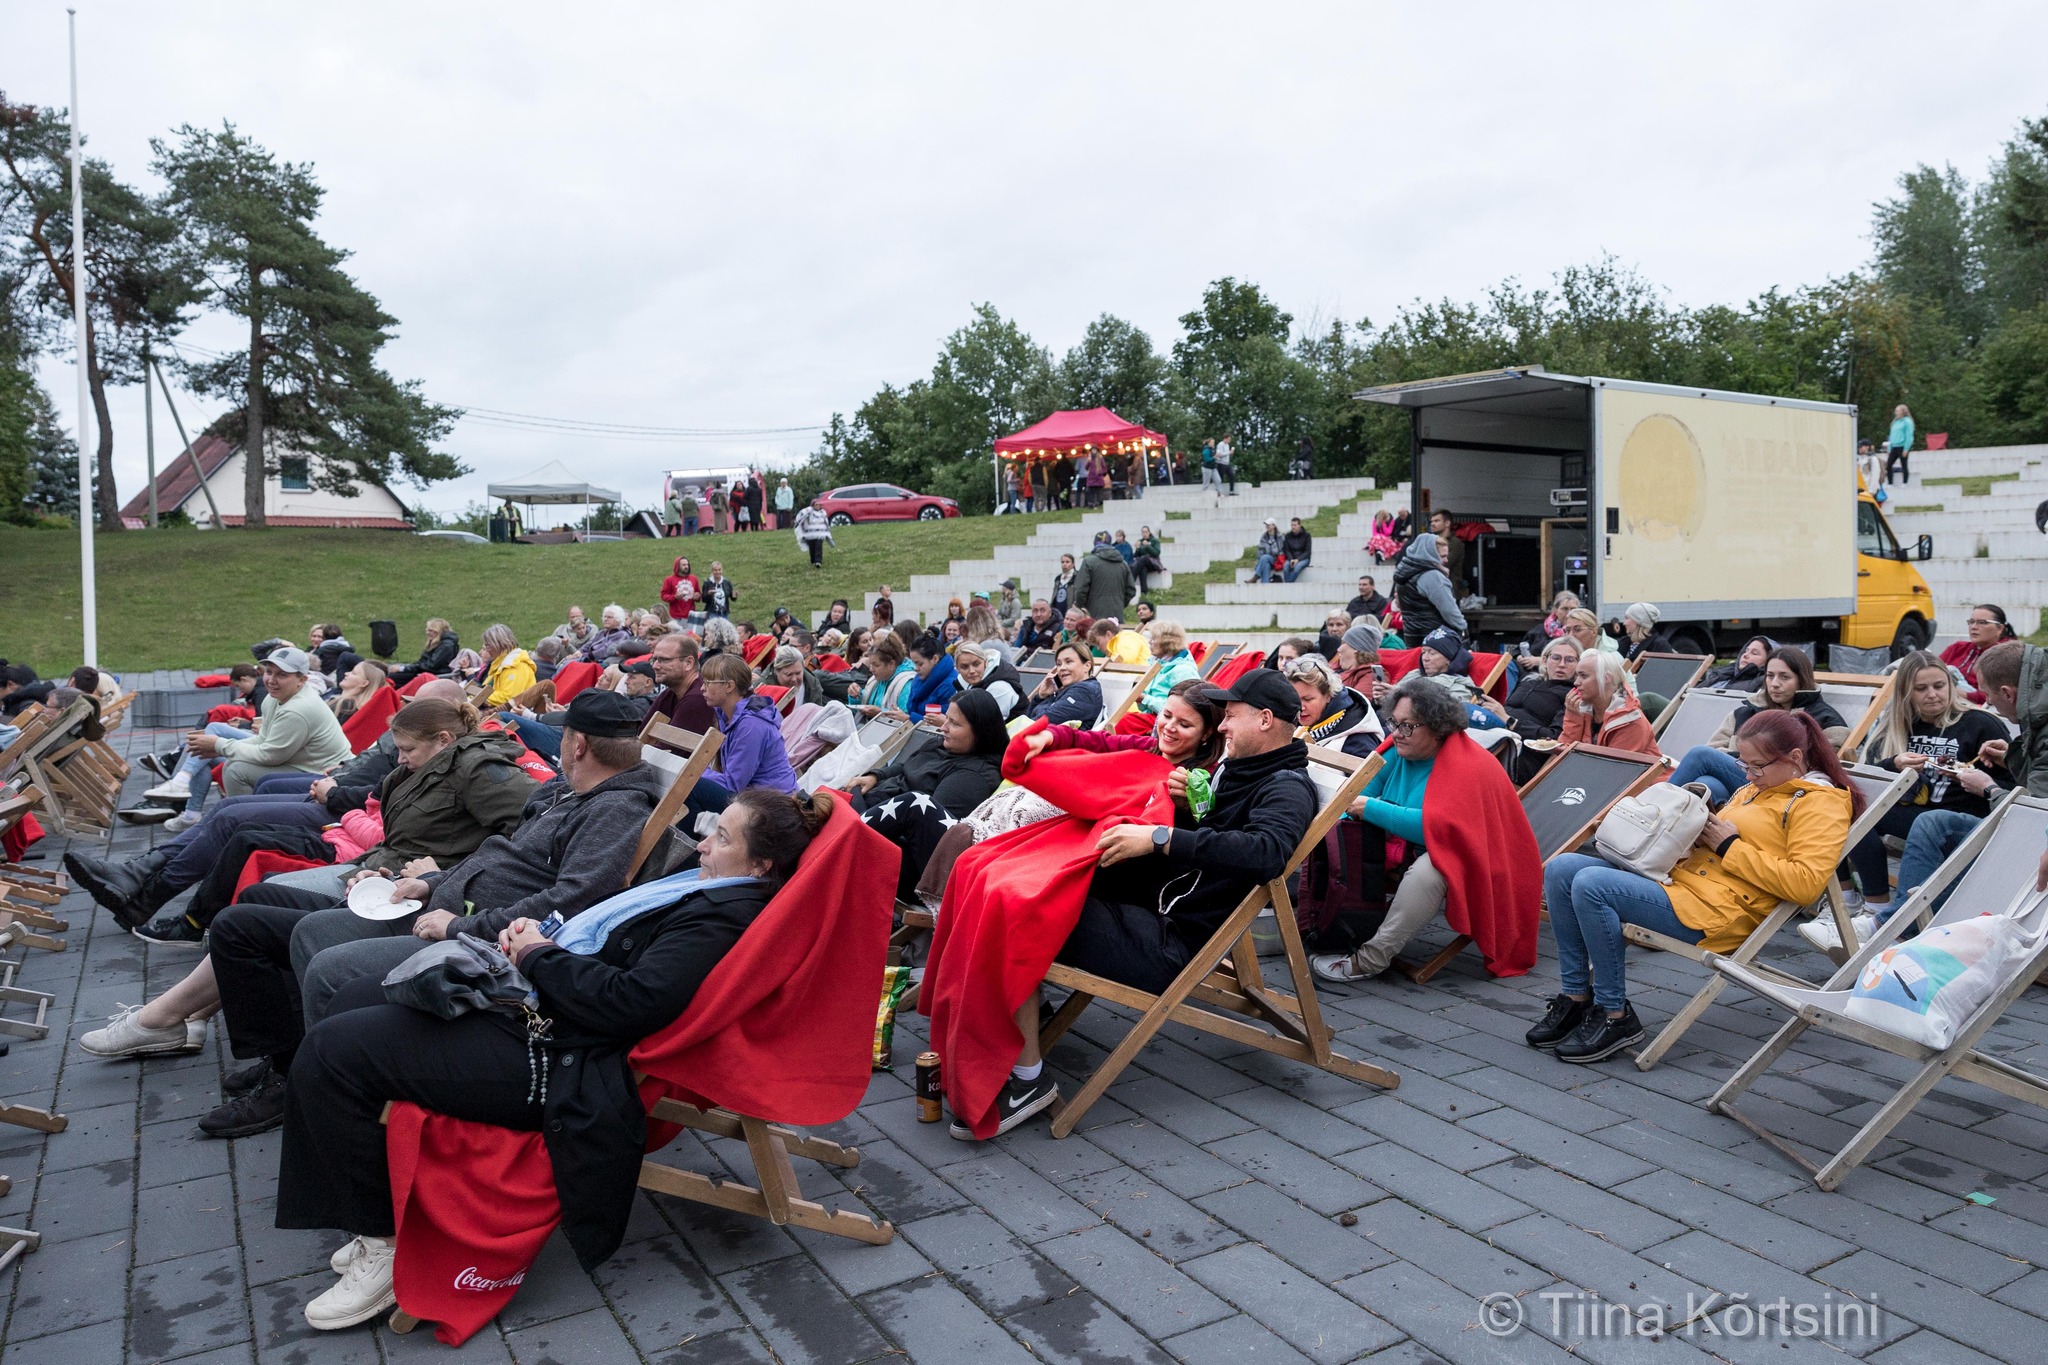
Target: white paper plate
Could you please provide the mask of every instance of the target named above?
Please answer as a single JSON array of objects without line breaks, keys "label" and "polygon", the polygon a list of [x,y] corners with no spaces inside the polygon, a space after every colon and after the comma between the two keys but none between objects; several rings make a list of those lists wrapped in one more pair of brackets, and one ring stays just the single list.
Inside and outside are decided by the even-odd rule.
[{"label": "white paper plate", "polygon": [[379,921],[391,920],[419,911],[421,903],[413,899],[393,899],[394,882],[388,878],[374,877],[357,882],[349,891],[347,903],[352,912],[362,918]]}]

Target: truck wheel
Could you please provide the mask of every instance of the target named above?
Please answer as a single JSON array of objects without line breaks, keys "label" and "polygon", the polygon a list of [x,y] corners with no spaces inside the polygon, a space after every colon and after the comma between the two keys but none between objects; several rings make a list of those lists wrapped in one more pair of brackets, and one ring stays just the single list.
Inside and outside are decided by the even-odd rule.
[{"label": "truck wheel", "polygon": [[1889,650],[1893,662],[1903,659],[1907,653],[1927,648],[1930,636],[1927,624],[1918,618],[1908,617],[1900,622]]},{"label": "truck wheel", "polygon": [[1674,651],[1685,653],[1711,656],[1715,654],[1711,637],[1703,631],[1695,627],[1680,627],[1671,632]]}]

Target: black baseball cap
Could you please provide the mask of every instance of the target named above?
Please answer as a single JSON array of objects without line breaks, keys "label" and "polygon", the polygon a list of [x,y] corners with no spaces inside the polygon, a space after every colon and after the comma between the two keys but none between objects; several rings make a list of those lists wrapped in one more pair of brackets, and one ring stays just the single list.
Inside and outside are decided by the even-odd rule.
[{"label": "black baseball cap", "polygon": [[646,718],[646,711],[642,703],[622,694],[595,688],[588,688],[577,693],[570,703],[563,719],[564,728],[595,738],[625,738],[638,736]]},{"label": "black baseball cap", "polygon": [[1207,688],[1205,694],[1210,700],[1218,704],[1238,702],[1270,711],[1279,719],[1292,723],[1297,722],[1300,715],[1300,699],[1293,686],[1279,674],[1270,669],[1250,669],[1228,689],[1212,685]]}]

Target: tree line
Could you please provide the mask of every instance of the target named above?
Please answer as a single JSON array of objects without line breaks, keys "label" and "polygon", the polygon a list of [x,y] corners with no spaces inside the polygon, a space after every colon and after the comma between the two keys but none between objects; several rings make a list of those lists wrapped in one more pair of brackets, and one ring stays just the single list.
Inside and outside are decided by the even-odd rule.
[{"label": "tree line", "polygon": [[[113,470],[116,433],[106,397],[110,386],[148,382],[151,362],[178,373],[191,390],[235,405],[210,431],[261,455],[245,461],[245,525],[264,525],[264,478],[278,473],[280,455],[304,460],[313,486],[347,494],[361,482],[448,480],[466,471],[453,457],[435,448],[460,414],[426,400],[417,383],[393,379],[377,357],[397,324],[344,268],[349,254],[327,243],[314,227],[324,195],[310,165],[282,161],[228,123],[217,130],[183,126],[153,143],[149,170],[162,189],[138,189],[101,158],[84,157],[82,172],[86,298],[84,354],[98,440],[87,502],[100,530],[122,530]],[[70,130],[64,111],[11,101],[0,91],[0,519],[26,521],[71,515],[79,504],[74,444],[61,430],[30,369],[41,350],[70,350],[74,337]],[[171,343],[208,309],[241,320],[245,344],[215,359],[187,358]]]},{"label": "tree line", "polygon": [[1192,452],[1205,439],[1234,434],[1237,471],[1256,480],[1281,476],[1305,436],[1313,443],[1317,472],[1398,479],[1407,473],[1409,425],[1400,412],[1351,397],[1368,386],[1535,363],[1555,371],[1858,404],[1861,434],[1882,444],[1895,404],[1909,403],[1922,431],[1946,431],[1956,447],[2048,441],[2048,118],[2024,121],[1979,183],[1922,165],[1900,176],[1898,194],[1872,206],[1872,256],[1864,268],[1793,290],[1772,289],[1740,305],[1673,306],[1660,288],[1610,257],[1562,271],[1543,289],[1507,280],[1476,301],[1415,301],[1387,321],[1296,320],[1253,283],[1228,277],[1211,283],[1165,353],[1135,324],[1106,314],[1089,324],[1078,343],[1058,357],[985,302],[942,344],[930,376],[884,386],[848,415],[835,413],[804,475],[821,486],[883,480],[960,499],[964,510],[987,511],[994,499],[991,442],[1060,409],[1106,406]]}]

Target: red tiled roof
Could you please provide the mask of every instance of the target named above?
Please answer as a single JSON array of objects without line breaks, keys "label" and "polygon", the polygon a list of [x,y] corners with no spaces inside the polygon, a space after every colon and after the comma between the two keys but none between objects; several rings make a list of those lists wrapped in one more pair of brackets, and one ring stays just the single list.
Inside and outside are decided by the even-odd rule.
[{"label": "red tiled roof", "polygon": [[[157,480],[159,511],[167,512],[180,506],[185,499],[199,490],[200,481],[195,454],[210,479],[240,447],[219,436],[207,432],[160,471]],[[141,519],[146,524],[149,503],[148,490],[146,486],[120,510],[124,519]]]},{"label": "red tiled roof", "polygon": [[[268,527],[301,527],[412,530],[415,524],[404,519],[381,517],[315,516],[289,516],[269,515],[265,520]],[[238,515],[223,515],[222,522],[229,526],[243,525],[244,517]]]}]

